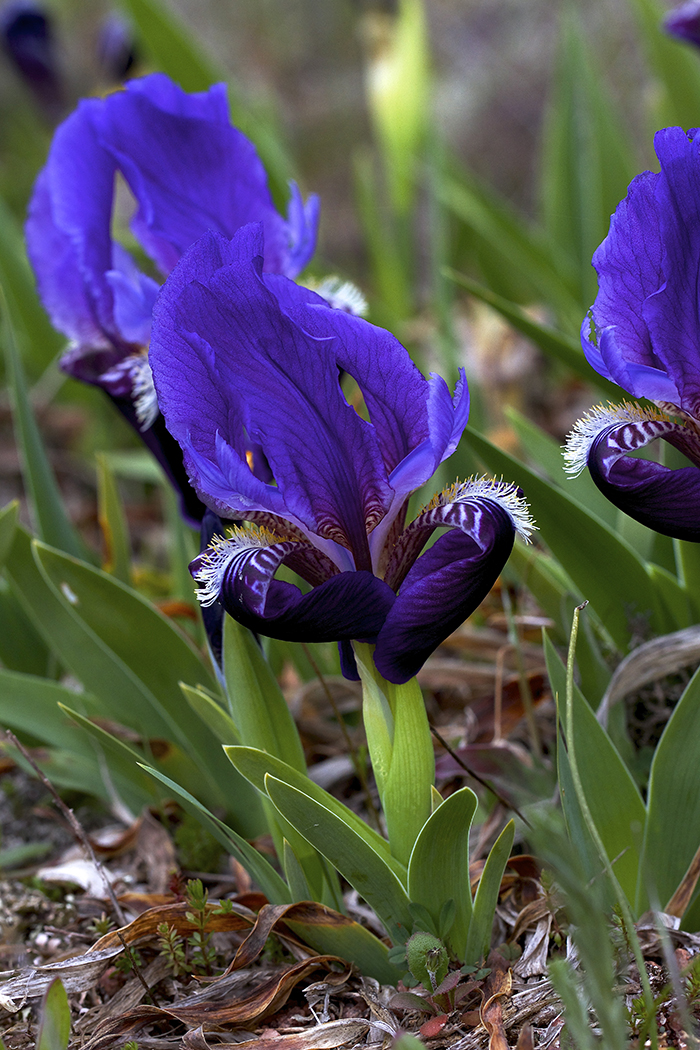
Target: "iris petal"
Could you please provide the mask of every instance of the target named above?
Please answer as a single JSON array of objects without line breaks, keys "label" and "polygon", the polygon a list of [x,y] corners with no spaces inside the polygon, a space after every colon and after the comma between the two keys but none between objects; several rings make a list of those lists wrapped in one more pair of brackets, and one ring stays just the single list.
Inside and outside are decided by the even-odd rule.
[{"label": "iris petal", "polygon": [[[627,453],[643,447],[656,438],[662,437],[676,445],[687,440],[687,430],[669,422],[648,423],[641,422],[612,425],[597,435],[592,442],[588,456],[588,466],[593,480],[606,497],[617,507],[651,529],[674,538],[700,541],[700,471],[695,465],[673,470],[651,461],[630,457]],[[700,442],[696,440],[697,451],[700,455]]]},{"label": "iris petal", "polygon": [[390,587],[366,571],[337,572],[304,595],[297,586],[273,579],[275,572],[283,562],[302,569],[307,551],[312,571],[317,572],[320,564],[318,551],[295,541],[281,541],[269,543],[251,541],[246,534],[240,533],[199,556],[191,565],[193,576],[204,588],[199,597],[205,605],[218,599],[237,621],[255,631],[285,640],[322,641],[345,639],[374,640],[396,598]]},{"label": "iris petal", "polygon": [[[501,571],[511,551],[516,531],[527,541],[534,525],[518,487],[482,478],[456,484],[439,496],[407,527],[397,544],[385,578],[399,594],[376,643],[375,662],[381,674],[391,682],[404,683],[419,669],[430,654],[483,600]],[[451,530],[415,561],[418,554],[436,528],[448,526]]]},{"label": "iris petal", "polygon": [[484,502],[474,519],[473,536],[455,528],[441,538],[415,562],[403,582],[396,600],[378,636],[374,658],[378,670],[387,680],[401,685],[418,672],[427,658],[477,607],[486,596],[500,573],[512,549],[515,531],[511,518],[499,504]]},{"label": "iris petal", "polygon": [[[287,224],[275,209],[269,190],[265,170],[252,143],[229,123],[226,107],[226,88],[220,83],[201,95],[185,93],[160,73],[137,82],[137,91],[129,84],[126,91],[109,96],[95,111],[95,124],[100,143],[115,159],[140,207],[131,225],[134,233],[164,273],[170,273],[185,249],[209,229],[231,236],[240,226],[252,221],[262,221],[266,230],[265,257],[267,268],[284,273],[288,259],[290,232]],[[306,238],[312,241],[314,232],[309,231]]]},{"label": "iris petal", "polygon": [[655,135],[655,148],[662,167],[655,194],[661,220],[664,283],[643,303],[643,316],[648,325],[655,351],[678,388],[681,398],[675,402],[692,415],[700,415],[700,309],[698,303],[698,261],[700,257],[700,139],[691,140],[681,128],[666,128]]},{"label": "iris petal", "polygon": [[92,100],[85,101],[57,130],[45,169],[39,175],[29,207],[26,229],[28,254],[36,275],[40,295],[55,327],[78,344],[105,345],[107,338],[118,339],[113,317],[112,293],[104,276],[113,264],[110,225],[115,167],[113,159],[96,143],[91,120]]},{"label": "iris petal", "polygon": [[186,254],[162,291],[155,314],[150,357],[160,404],[172,433],[184,443],[188,432],[190,444],[200,455],[213,461],[212,434],[218,431],[222,440],[235,449],[240,443],[239,429],[244,426],[251,440],[260,445],[278,484],[277,492],[292,519],[319,536],[347,547],[354,555],[356,568],[369,568],[367,533],[384,515],[392,500],[374,431],[344,399],[338,381],[338,371],[327,341],[312,337],[290,319],[260,277],[260,227],[244,227],[230,242],[214,234],[206,235]]}]

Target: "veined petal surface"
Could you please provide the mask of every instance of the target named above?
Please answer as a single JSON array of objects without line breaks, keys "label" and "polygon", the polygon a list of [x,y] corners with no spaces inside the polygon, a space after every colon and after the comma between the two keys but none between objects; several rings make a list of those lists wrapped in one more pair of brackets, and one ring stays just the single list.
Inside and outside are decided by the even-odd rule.
[{"label": "veined petal surface", "polygon": [[676,405],[696,418],[700,412],[700,309],[697,287],[700,258],[700,137],[677,127],[660,130],[654,138],[661,169],[659,173],[645,172],[634,179],[612,218],[609,233],[592,258],[600,282],[597,298],[582,326],[582,344],[588,360],[595,369],[633,395]]},{"label": "veined petal surface", "polygon": [[356,568],[370,568],[367,533],[384,515],[392,499],[374,429],[349,406],[340,389],[336,358],[331,341],[314,337],[294,322],[262,280],[261,229],[257,225],[242,228],[231,241],[209,233],[186,254],[160,295],[155,314],[150,357],[159,400],[172,434],[188,448],[194,483],[205,493],[201,456],[216,464],[213,434],[243,461],[246,437],[260,445],[277,482],[274,512],[301,523],[308,531],[347,548],[354,556]]},{"label": "veined petal surface", "polygon": [[[426,508],[404,532],[397,546],[387,572],[387,579],[399,594],[378,637],[374,657],[377,668],[387,680],[400,684],[414,675],[437,646],[475,610],[490,590],[508,558],[517,531],[527,540],[533,527],[525,502],[516,487],[482,478],[454,486]],[[416,555],[438,527],[447,527],[451,529],[416,560]]]},{"label": "veined petal surface", "polygon": [[672,469],[646,459],[634,458],[629,453],[639,450],[658,438],[664,439],[700,463],[700,437],[683,426],[632,405],[600,409],[581,419],[568,439],[565,455],[570,473],[577,473],[587,464],[592,478],[604,495],[617,507],[651,529],[676,538],[700,541],[700,470],[697,465]]},{"label": "veined petal surface", "polygon": [[309,544],[283,540],[270,543],[264,533],[260,537],[240,529],[231,539],[220,541],[197,558],[191,565],[194,579],[205,587],[199,597],[204,605],[219,600],[236,620],[254,631],[284,640],[305,641],[324,641],[359,638],[373,642],[395,598],[391,588],[367,571],[334,573],[305,594],[296,586],[273,578],[280,564],[291,562],[298,571],[304,572],[303,559],[308,555],[313,573],[319,570],[318,552]]},{"label": "veined petal surface", "polygon": [[700,302],[698,298],[698,272],[700,268],[700,138],[691,139],[681,128],[666,128],[655,135],[655,148],[661,164],[661,173],[656,184],[656,199],[661,219],[664,283],[643,303],[643,316],[648,325],[655,351],[678,388],[680,399],[675,403],[694,416],[700,416]]}]

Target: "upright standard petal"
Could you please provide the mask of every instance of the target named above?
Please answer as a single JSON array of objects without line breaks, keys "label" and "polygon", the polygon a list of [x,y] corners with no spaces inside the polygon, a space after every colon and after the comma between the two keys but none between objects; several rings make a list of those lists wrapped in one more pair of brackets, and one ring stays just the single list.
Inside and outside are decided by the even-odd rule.
[{"label": "upright standard petal", "polygon": [[[259,444],[276,479],[275,498],[284,500],[285,512],[277,502],[274,510],[316,535],[348,549],[353,555],[355,568],[369,568],[367,534],[380,520],[392,500],[374,430],[347,403],[339,386],[336,348],[332,340],[313,337],[288,316],[262,280],[261,228],[245,227],[229,242],[211,233],[191,249],[174,272],[159,299],[154,320],[151,359],[160,404],[173,435],[220,468],[222,452],[211,439],[215,433],[240,463],[245,460],[246,440]],[[206,492],[200,465],[189,455],[194,484]],[[192,396],[202,412],[193,411]]]},{"label": "upright standard petal", "polygon": [[80,104],[76,112],[63,123],[56,132],[46,167],[39,175],[29,207],[26,229],[28,255],[35,271],[40,296],[55,327],[76,343],[93,347],[122,344],[122,340],[114,325],[112,292],[104,275],[114,266],[110,227],[115,169],[114,160],[96,143],[91,120],[93,104],[91,100]]},{"label": "upright standard petal", "polygon": [[[131,256],[112,237],[117,175],[127,183],[137,207],[131,230],[165,275],[190,245],[209,229],[231,236],[241,225],[257,220],[265,230],[263,265],[270,272],[296,274],[314,253],[319,208],[316,197],[304,204],[297,188],[293,186],[289,223],[276,211],[268,188],[266,173],[252,143],[230,124],[224,84],[195,95],[187,93],[161,73],[129,82],[124,89],[105,98],[85,100],[57,130],[45,169],[39,174],[30,206],[27,227],[28,252],[37,277],[40,296],[55,326],[71,340],[60,366],[75,378],[102,387],[143,436],[158,419],[158,406],[146,355],[158,283],[139,270]],[[177,448],[168,437],[169,446],[159,451],[160,462],[171,462]],[[236,452],[245,464],[250,439],[241,437]],[[202,506],[194,493],[178,493],[188,507]],[[121,184],[118,205],[127,188]],[[216,509],[226,512],[226,506],[217,502]],[[146,444],[157,444],[153,433]],[[227,455],[229,471],[234,461]]]},{"label": "upright standard petal", "polygon": [[656,188],[656,198],[660,216],[663,242],[663,283],[656,292],[647,299],[642,308],[656,353],[678,389],[680,399],[672,402],[696,418],[700,416],[700,302],[698,298],[698,272],[700,268],[700,138],[690,138],[681,128],[669,128],[656,133],[655,148],[661,164],[661,171]]},{"label": "upright standard petal", "polygon": [[599,278],[599,293],[582,327],[582,345],[591,366],[635,396],[672,404],[695,417],[700,411],[700,310],[697,293],[697,275],[700,262],[700,139],[675,127],[658,132],[654,141],[661,168],[658,174],[647,172],[637,177],[612,218],[609,232],[592,259]]},{"label": "upright standard petal", "polygon": [[228,122],[225,85],[220,84],[201,94],[187,94],[160,73],[128,84],[127,91],[109,96],[95,113],[96,132],[100,143],[114,158],[139,206],[131,225],[134,233],[164,273],[169,273],[188,246],[210,229],[231,237],[241,225],[257,220],[264,224],[266,266],[275,272],[285,272],[291,237],[289,226],[275,208],[268,188],[266,172],[251,141]]}]

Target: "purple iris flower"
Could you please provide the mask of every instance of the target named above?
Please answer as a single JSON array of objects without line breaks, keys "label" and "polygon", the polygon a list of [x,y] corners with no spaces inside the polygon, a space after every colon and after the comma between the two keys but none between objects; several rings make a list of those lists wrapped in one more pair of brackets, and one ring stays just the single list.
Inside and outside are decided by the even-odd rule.
[{"label": "purple iris flower", "polygon": [[56,130],[46,166],[37,178],[26,227],[29,256],[36,274],[40,296],[55,326],[71,340],[60,366],[75,378],[102,387],[156,455],[180,494],[187,517],[199,522],[204,508],[186,483],[180,450],[167,432],[159,413],[147,357],[152,309],[161,282],[140,270],[131,255],[113,238],[111,230],[116,199],[127,186],[137,206],[129,228],[162,277],[168,275],[186,249],[206,231],[213,230],[230,237],[241,226],[254,220],[264,225],[264,269],[295,277],[314,253],[319,205],[315,196],[304,205],[297,187],[293,185],[287,220],[274,208],[264,168],[251,142],[229,122],[225,85],[219,84],[200,94],[187,94],[164,75],[156,74],[129,82],[122,92],[82,101],[75,112]]},{"label": "purple iris flower", "polygon": [[[611,502],[647,526],[669,536],[700,541],[700,302],[698,298],[698,273],[700,269],[700,137],[696,130],[687,133],[675,126],[658,132],[654,140],[661,173],[646,172],[634,179],[611,220],[610,231],[592,258],[599,280],[599,293],[582,327],[582,347],[591,366],[634,396],[653,402],[656,408],[628,404],[598,408],[579,422],[567,442],[568,469],[576,474],[587,465],[595,482]],[[692,465],[673,470],[653,461],[629,456],[659,437],[681,451]]]},{"label": "purple iris flower", "polygon": [[[457,484],[437,496],[410,524],[406,524],[408,498],[455,449],[468,419],[468,390],[462,373],[453,396],[439,375],[425,379],[395,337],[352,314],[331,308],[323,298],[281,276],[264,272],[261,227],[251,224],[230,240],[208,233],[187,252],[165,284],[154,312],[151,359],[158,400],[170,431],[182,447],[190,480],[202,500],[219,515],[246,523],[215,543],[191,564],[203,604],[220,602],[235,619],[258,633],[289,640],[339,640],[345,674],[356,677],[351,639],[374,643],[376,668],[388,680],[399,684],[413,676],[436,646],[472,612],[490,589],[509,556],[517,530],[526,537],[532,526],[524,503],[516,487],[483,479]],[[360,390],[369,420],[347,400],[340,383],[341,374]],[[283,563],[305,581],[306,590],[274,577]],[[436,528],[450,530],[421,554]]]},{"label": "purple iris flower", "polygon": [[685,0],[687,1],[672,9],[664,18],[664,28],[669,34],[700,48],[700,0]]},{"label": "purple iris flower", "polygon": [[55,118],[61,107],[63,94],[61,78],[57,57],[51,16],[43,5],[27,0],[16,0],[4,6],[0,12],[0,34],[7,54],[26,83],[49,117]]}]

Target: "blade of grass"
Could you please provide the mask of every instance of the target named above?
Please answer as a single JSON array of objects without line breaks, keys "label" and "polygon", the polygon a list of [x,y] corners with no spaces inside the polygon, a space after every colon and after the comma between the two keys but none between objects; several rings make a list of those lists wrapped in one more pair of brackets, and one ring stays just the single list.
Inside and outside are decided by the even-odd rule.
[{"label": "blade of grass", "polygon": [[17,347],[13,325],[4,291],[0,288],[0,308],[2,333],[9,387],[13,405],[13,418],[17,443],[22,460],[23,474],[35,526],[40,539],[78,558],[85,558],[86,552],[85,547],[68,518],[53,471],[49,463],[28,395],[24,371]]}]

